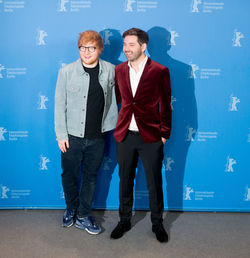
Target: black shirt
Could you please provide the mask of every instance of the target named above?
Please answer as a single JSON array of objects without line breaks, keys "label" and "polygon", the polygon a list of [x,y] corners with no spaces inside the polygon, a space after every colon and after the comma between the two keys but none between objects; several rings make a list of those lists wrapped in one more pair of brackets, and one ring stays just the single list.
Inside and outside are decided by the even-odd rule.
[{"label": "black shirt", "polygon": [[99,82],[99,62],[96,67],[90,68],[83,66],[84,70],[89,74],[90,78],[89,88],[87,102],[86,122],[85,127],[85,138],[93,139],[94,138],[100,138],[104,137],[104,135],[101,131],[102,120],[104,108],[104,95],[103,90]]}]

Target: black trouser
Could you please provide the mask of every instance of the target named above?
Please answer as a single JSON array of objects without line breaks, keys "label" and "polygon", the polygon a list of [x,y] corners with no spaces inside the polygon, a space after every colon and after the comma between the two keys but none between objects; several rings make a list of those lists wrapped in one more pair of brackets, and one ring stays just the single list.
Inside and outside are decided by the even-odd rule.
[{"label": "black trouser", "polygon": [[[69,147],[65,153],[61,153],[61,162],[63,171],[62,176],[62,181],[65,197],[66,204],[68,209],[76,209],[79,217],[85,217],[90,216],[92,203],[95,191],[96,185],[96,179],[98,170],[102,162],[103,156],[104,155],[105,139],[104,138],[92,139],[81,138],[69,135]],[[78,184],[80,169],[81,167],[81,177],[80,190]]]},{"label": "black trouser", "polygon": [[117,159],[119,166],[119,174],[120,178],[119,191],[119,202],[120,200],[119,212],[120,218],[122,222],[130,221],[132,215],[133,197],[133,192],[135,173],[139,155],[141,159],[144,167],[149,193],[149,199],[151,214],[151,218],[152,224],[157,224],[162,223],[163,203],[162,176],[163,145],[162,140],[152,143],[145,143],[139,134],[128,131],[128,133],[124,141],[120,143],[117,142]]}]

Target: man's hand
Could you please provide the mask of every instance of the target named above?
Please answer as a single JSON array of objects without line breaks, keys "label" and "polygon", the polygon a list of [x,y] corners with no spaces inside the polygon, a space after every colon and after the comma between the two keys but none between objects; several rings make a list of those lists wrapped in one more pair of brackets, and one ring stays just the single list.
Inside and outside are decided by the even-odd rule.
[{"label": "man's hand", "polygon": [[163,143],[164,145],[166,141],[166,140],[167,139],[162,137],[161,139]]},{"label": "man's hand", "polygon": [[59,142],[58,140],[58,145],[61,151],[62,153],[63,151],[63,153],[67,151],[67,148],[69,148],[69,141],[67,140],[60,140]]}]

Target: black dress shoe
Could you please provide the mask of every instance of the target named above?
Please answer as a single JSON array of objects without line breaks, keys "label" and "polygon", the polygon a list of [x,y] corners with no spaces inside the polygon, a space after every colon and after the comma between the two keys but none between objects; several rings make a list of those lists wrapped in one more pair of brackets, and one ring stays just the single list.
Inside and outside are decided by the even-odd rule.
[{"label": "black dress shoe", "polygon": [[130,230],[131,229],[131,225],[130,221],[128,222],[119,222],[118,224],[112,232],[110,237],[114,239],[118,239],[122,237],[124,233]]},{"label": "black dress shoe", "polygon": [[164,228],[162,224],[157,224],[159,225],[154,225],[152,226],[152,230],[155,234],[158,241],[162,243],[167,242],[168,242],[168,235]]}]

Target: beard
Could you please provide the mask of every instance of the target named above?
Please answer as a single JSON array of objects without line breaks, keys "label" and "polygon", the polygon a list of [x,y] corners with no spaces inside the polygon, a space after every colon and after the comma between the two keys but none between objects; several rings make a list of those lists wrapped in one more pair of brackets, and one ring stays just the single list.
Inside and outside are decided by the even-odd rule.
[{"label": "beard", "polygon": [[129,51],[125,52],[126,57],[128,61],[132,62],[135,61],[140,58],[143,53],[139,50],[135,52],[133,52]]},{"label": "beard", "polygon": [[90,58],[88,59],[83,57],[81,58],[83,63],[84,64],[89,65],[93,65],[94,64],[98,61],[98,57],[94,58]]}]

